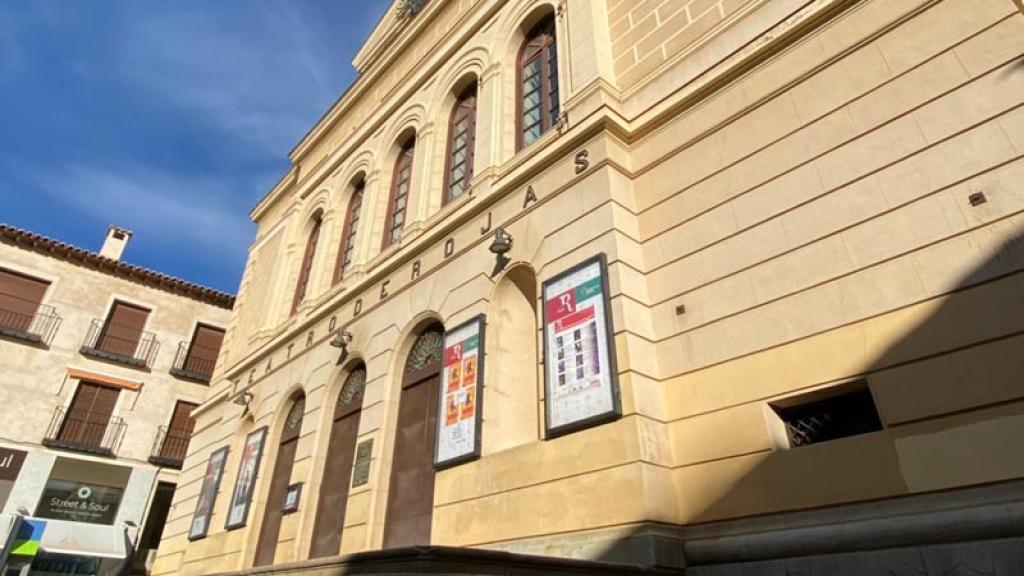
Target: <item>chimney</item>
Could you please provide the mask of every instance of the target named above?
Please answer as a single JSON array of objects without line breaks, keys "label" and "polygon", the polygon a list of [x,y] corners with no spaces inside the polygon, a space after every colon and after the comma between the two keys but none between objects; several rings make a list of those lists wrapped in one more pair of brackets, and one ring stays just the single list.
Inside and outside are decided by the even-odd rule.
[{"label": "chimney", "polygon": [[125,248],[133,233],[131,231],[115,226],[109,226],[105,241],[100,251],[100,255],[114,260],[120,260]]}]

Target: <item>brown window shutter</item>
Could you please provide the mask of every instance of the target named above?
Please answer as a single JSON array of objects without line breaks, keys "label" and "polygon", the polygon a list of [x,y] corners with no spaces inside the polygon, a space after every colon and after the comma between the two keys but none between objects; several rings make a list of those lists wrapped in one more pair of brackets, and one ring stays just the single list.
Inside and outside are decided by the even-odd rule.
[{"label": "brown window shutter", "polygon": [[61,440],[77,443],[99,446],[102,442],[115,407],[119,392],[118,388],[112,388],[88,382],[80,382],[78,388],[64,419],[59,436]]},{"label": "brown window shutter", "polygon": [[185,365],[185,370],[191,372],[210,375],[213,371],[224,337],[224,331],[219,329],[203,325],[198,325],[194,334]]},{"label": "brown window shutter", "polygon": [[121,302],[115,302],[109,315],[98,343],[98,348],[105,351],[130,357],[135,355],[144,328],[150,312],[146,309]]},{"label": "brown window shutter", "polygon": [[180,401],[176,403],[168,429],[161,447],[160,456],[166,458],[182,461],[186,454],[189,441],[195,425],[195,420],[191,417],[191,413],[198,405],[184,401]]},{"label": "brown window shutter", "polygon": [[24,332],[30,328],[34,317],[49,285],[46,281],[36,279],[4,270],[0,270],[0,325]]}]

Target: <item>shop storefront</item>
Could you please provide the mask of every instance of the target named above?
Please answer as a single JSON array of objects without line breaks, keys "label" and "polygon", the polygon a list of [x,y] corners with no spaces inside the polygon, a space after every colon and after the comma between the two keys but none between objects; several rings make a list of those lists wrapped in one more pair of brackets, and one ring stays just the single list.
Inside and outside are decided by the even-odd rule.
[{"label": "shop storefront", "polygon": [[[31,509],[22,505],[17,513],[10,516],[6,541],[9,548],[3,576],[43,576],[66,575],[111,576],[126,574],[138,534],[141,515],[125,508],[126,494],[133,491],[148,494],[149,487],[140,485],[134,477],[136,469],[71,458],[56,457],[44,482],[36,491],[37,503],[30,515],[23,515]],[[32,478],[23,478],[26,485],[31,483]]]}]

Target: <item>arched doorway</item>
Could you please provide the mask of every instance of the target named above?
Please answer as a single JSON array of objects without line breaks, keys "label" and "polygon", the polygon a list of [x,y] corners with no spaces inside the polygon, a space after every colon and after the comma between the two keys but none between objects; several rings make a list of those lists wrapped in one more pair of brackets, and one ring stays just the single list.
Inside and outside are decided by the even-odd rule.
[{"label": "arched doorway", "polygon": [[305,396],[300,396],[293,403],[286,417],[280,441],[277,457],[271,479],[263,521],[258,540],[254,562],[255,566],[273,565],[283,514],[283,503],[289,485],[305,409]]},{"label": "arched doorway", "polygon": [[443,326],[434,323],[420,334],[413,346],[403,368],[398,420],[384,532],[384,549],[430,544],[434,489],[434,472],[433,461],[437,422],[440,373],[443,353]]},{"label": "arched doorway", "polygon": [[350,484],[351,473],[360,420],[363,397],[366,381],[366,366],[359,362],[348,374],[335,404],[325,469],[322,480],[319,500],[314,527],[310,558],[316,558],[339,555]]},{"label": "arched doorway", "polygon": [[490,454],[538,440],[540,431],[539,410],[538,359],[537,344],[539,335],[536,310],[537,296],[537,280],[530,266],[521,265],[510,269],[500,281],[494,292],[488,312],[488,348],[487,377],[485,381],[485,393],[487,400],[483,405],[486,433],[482,435],[484,455]]}]

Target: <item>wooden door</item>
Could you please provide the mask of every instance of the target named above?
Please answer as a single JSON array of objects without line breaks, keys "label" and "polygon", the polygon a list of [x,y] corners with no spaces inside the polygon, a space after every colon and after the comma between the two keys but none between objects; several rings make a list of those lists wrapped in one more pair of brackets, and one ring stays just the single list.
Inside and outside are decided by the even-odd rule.
[{"label": "wooden door", "polygon": [[350,372],[342,389],[335,407],[334,420],[329,441],[328,456],[322,481],[310,555],[311,559],[339,555],[355,450],[359,426],[366,373],[363,367]]},{"label": "wooden door", "polygon": [[98,341],[97,348],[104,351],[134,358],[149,314],[149,310],[120,302],[115,302]]},{"label": "wooden door", "polygon": [[290,482],[304,410],[304,399],[298,399],[290,410],[286,420],[270,484],[263,522],[260,532],[253,566],[263,566],[273,564],[282,521],[284,500]]},{"label": "wooden door", "polygon": [[384,548],[392,548],[430,544],[434,489],[434,474],[433,459],[436,435],[441,361],[443,350],[443,329],[436,328],[420,336],[413,348],[405,368],[405,381],[399,402],[398,426],[392,465],[390,489],[385,524]]},{"label": "wooden door", "polygon": [[67,411],[58,436],[61,441],[88,446],[101,447],[119,394],[118,389],[87,382],[80,382],[72,402]]}]

